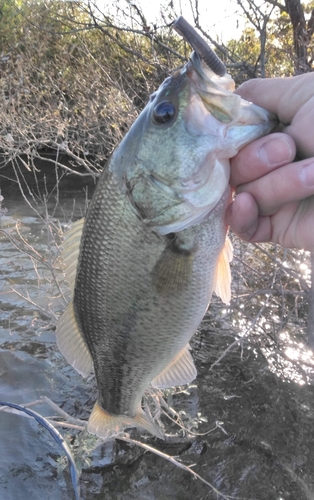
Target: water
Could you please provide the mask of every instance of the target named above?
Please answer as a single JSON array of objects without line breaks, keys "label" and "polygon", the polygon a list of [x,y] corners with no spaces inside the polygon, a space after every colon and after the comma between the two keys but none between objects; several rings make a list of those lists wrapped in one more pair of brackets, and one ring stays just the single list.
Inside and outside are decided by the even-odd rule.
[{"label": "water", "polygon": [[[9,239],[2,237],[1,241],[0,260],[1,278],[0,299],[1,320],[0,325],[0,400],[24,404],[46,396],[58,404],[73,408],[76,404],[78,408],[90,399],[89,387],[82,384],[82,379],[71,370],[56,348],[54,330],[58,311],[63,310],[64,304],[60,298],[54,298],[56,292],[47,266],[30,257],[37,255],[31,250],[31,246],[49,261],[53,262],[54,258],[53,251],[49,256],[51,244],[45,222],[30,208],[23,198],[15,195],[14,199],[5,198],[5,205],[11,218],[9,228],[14,221],[19,221],[20,236],[30,244],[29,254],[24,254],[13,246]],[[67,471],[58,471],[58,462],[62,453],[47,431],[39,427],[37,422],[23,416],[0,412],[0,438],[1,446],[0,469],[0,498],[16,500],[25,498],[25,492],[29,490],[33,499],[50,498],[73,498],[71,480]],[[69,217],[73,210],[73,201],[67,196],[60,200],[58,215],[61,224],[65,224],[63,210]],[[35,408],[43,415],[51,414],[51,410],[43,405]],[[44,207],[39,204],[35,206],[39,213],[44,214]],[[82,209],[86,200],[83,192],[79,204]],[[74,216],[81,214],[78,207],[74,212]]]},{"label": "water", "polygon": [[[185,410],[193,419],[200,413],[209,421],[200,425],[198,432],[208,434],[164,443],[153,438],[145,441],[170,455],[178,457],[186,465],[195,464],[193,469],[225,495],[248,500],[314,500],[314,390],[311,380],[301,386],[295,373],[283,375],[266,361],[270,352],[251,342],[238,343],[210,370],[226,348],[238,338],[230,317],[217,322],[220,305],[217,299],[192,342],[198,371],[197,387],[190,389],[189,394],[180,394],[171,398],[175,408]],[[46,205],[38,201],[35,214],[17,190],[4,192],[4,204],[12,220],[21,220],[20,235],[45,259],[44,263],[36,260],[36,254],[29,248],[32,258],[14,247],[7,237],[0,240],[0,399],[24,405],[45,395],[74,417],[87,419],[96,397],[95,380],[83,380],[67,363],[57,349],[55,342],[55,320],[64,308],[64,302],[52,279],[49,267],[54,261],[59,228],[64,228],[71,219],[78,219],[85,210],[86,195],[83,189],[60,191],[57,204],[53,195]],[[93,450],[82,462],[81,490],[83,499],[119,500],[218,499],[208,486],[164,459],[135,446],[117,441]],[[69,470],[63,462],[62,453],[49,434],[33,420],[19,415],[0,412],[0,500],[22,500],[29,493],[33,500],[71,500],[74,496]],[[73,446],[78,443],[77,433],[69,429],[63,431]],[[34,409],[42,415],[52,415],[52,410],[44,404]],[[50,232],[45,221],[47,211],[55,214],[49,221]],[[62,277],[57,275],[62,290],[66,290]],[[169,433],[176,429],[169,424]]]}]

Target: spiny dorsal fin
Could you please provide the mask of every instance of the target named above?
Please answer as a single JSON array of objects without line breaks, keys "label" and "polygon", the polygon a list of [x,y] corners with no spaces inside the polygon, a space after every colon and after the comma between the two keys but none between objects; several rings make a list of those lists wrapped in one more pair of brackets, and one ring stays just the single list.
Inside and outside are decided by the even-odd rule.
[{"label": "spiny dorsal fin", "polygon": [[164,371],[152,380],[151,386],[158,388],[167,388],[187,384],[191,382],[195,379],[197,375],[197,371],[195,367],[193,359],[189,351],[189,344],[181,351],[171,363],[167,366]]},{"label": "spiny dorsal fin", "polygon": [[231,262],[233,255],[233,250],[232,243],[227,235],[225,244],[219,256],[215,272],[214,281],[214,291],[221,299],[224,303],[228,304],[231,299],[231,274],[229,262]]},{"label": "spiny dorsal fin", "polygon": [[93,361],[87,345],[77,324],[74,313],[73,302],[71,301],[68,305],[65,311],[58,321],[56,330],[57,340],[57,344],[61,352],[67,360],[83,377],[87,377],[93,370]]},{"label": "spiny dorsal fin", "polygon": [[62,246],[63,248],[60,254],[59,258],[61,259],[63,266],[63,270],[72,292],[73,293],[75,282],[79,251],[80,244],[82,232],[85,220],[84,218],[74,222],[69,230],[65,232],[64,239]]},{"label": "spiny dorsal fin", "polygon": [[125,429],[134,427],[139,428],[143,428],[160,439],[164,439],[164,435],[161,429],[153,422],[149,418],[140,407],[134,418],[123,415],[114,415],[110,414],[100,407],[99,403],[97,401],[93,410],[87,425],[87,429],[90,433],[107,440],[112,439],[122,433]]},{"label": "spiny dorsal fin", "polygon": [[178,238],[174,237],[162,253],[152,272],[153,276],[153,282],[158,292],[162,295],[166,295],[174,293],[183,289],[190,281],[191,274],[193,269],[194,253],[194,249],[189,249],[185,248]]}]

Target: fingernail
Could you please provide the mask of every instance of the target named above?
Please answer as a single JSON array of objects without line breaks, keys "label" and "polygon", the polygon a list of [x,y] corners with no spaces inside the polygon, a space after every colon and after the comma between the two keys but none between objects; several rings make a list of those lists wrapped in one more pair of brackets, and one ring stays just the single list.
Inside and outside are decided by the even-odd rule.
[{"label": "fingernail", "polygon": [[314,185],[314,164],[312,161],[311,163],[304,166],[301,170],[299,176],[300,180],[307,186],[309,186],[309,187]]},{"label": "fingernail", "polygon": [[263,163],[269,166],[275,166],[281,164],[286,161],[291,161],[291,147],[289,143],[285,139],[277,137],[276,139],[266,141],[262,145],[257,153]]}]

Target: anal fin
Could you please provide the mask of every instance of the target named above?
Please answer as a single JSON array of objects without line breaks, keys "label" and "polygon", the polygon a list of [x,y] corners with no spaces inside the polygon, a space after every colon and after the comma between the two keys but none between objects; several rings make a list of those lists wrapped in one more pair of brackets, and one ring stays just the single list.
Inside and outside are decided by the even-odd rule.
[{"label": "anal fin", "polygon": [[189,351],[189,345],[187,345],[174,359],[158,376],[154,378],[151,384],[153,387],[160,388],[167,388],[187,384],[191,382],[195,379],[197,375],[197,371],[192,357]]}]

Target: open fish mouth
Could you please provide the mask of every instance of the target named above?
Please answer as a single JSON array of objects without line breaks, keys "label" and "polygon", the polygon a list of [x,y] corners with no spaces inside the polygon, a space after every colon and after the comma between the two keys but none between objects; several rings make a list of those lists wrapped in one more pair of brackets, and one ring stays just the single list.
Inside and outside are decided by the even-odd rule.
[{"label": "open fish mouth", "polygon": [[236,94],[234,94],[235,86],[233,79],[227,72],[221,77],[217,76],[201,59],[197,52],[194,51],[191,55],[190,60],[186,65],[185,70],[190,78],[192,87],[201,99],[206,109],[211,115],[217,119],[219,123],[231,126],[235,125],[239,127],[249,125],[258,125],[260,128],[260,135],[270,132],[278,123],[278,119],[276,115],[250,102],[246,101]]},{"label": "open fish mouth", "polygon": [[[277,116],[247,102],[247,107],[243,104],[246,102],[238,96],[231,94],[235,89],[234,81],[227,72],[227,68],[221,60],[202,37],[198,33],[181,15],[173,24],[173,28],[190,43],[194,50],[192,54],[189,62],[184,69],[189,72],[189,76],[198,86],[198,93],[208,111],[221,122],[230,124],[236,120],[238,124],[249,125],[261,124],[261,122],[265,122],[266,134],[278,125],[278,120]],[[248,113],[248,106],[251,108]]]}]

